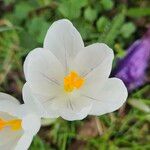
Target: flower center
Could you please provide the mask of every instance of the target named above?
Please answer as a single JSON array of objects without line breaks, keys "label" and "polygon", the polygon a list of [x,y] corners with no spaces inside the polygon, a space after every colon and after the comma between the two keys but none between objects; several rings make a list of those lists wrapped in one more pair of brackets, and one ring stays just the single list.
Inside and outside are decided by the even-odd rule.
[{"label": "flower center", "polygon": [[21,126],[22,120],[18,119],[9,120],[7,121],[3,119],[0,118],[0,130],[2,130],[6,127],[10,127],[12,131],[13,130],[14,131],[19,130],[23,127]]},{"label": "flower center", "polygon": [[85,79],[84,81],[84,78],[83,78],[78,75],[79,74],[74,71],[71,71],[68,75],[64,77],[64,88],[66,92],[71,92],[75,89],[77,89],[81,88],[84,83]]}]

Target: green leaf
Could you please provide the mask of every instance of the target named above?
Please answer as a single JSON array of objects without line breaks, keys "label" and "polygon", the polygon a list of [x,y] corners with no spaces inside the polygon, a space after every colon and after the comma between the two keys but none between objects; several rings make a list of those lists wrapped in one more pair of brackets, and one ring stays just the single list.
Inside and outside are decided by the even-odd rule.
[{"label": "green leaf", "polygon": [[136,29],[135,25],[131,22],[127,22],[129,23],[124,24],[121,29],[121,31],[120,31],[123,37],[126,38],[130,37],[132,33],[133,34],[134,33]]},{"label": "green leaf", "polygon": [[130,105],[142,111],[149,113],[150,111],[150,107],[147,105],[141,100],[134,99],[130,99],[128,102]]},{"label": "green leaf", "polygon": [[41,125],[44,126],[48,126],[52,124],[56,121],[56,119],[48,118],[42,118],[41,121]]},{"label": "green leaf", "polygon": [[22,56],[27,55],[27,52],[28,54],[30,50],[36,47],[38,43],[37,42],[35,39],[35,38],[32,37],[29,33],[24,30],[21,30],[19,33],[20,42],[20,46],[26,50],[22,51],[21,51],[20,55]]},{"label": "green leaf", "polygon": [[116,53],[116,57],[121,58],[125,57],[126,52],[119,43],[116,43],[114,46],[114,50]]},{"label": "green leaf", "polygon": [[14,13],[17,18],[21,20],[25,19],[28,15],[29,11],[31,11],[33,7],[30,5],[28,4],[30,3],[21,2],[16,5],[15,6],[15,12]]},{"label": "green leaf", "polygon": [[40,6],[44,6],[48,5],[53,1],[51,0],[39,0],[37,1]]},{"label": "green leaf", "polygon": [[32,36],[32,37],[36,39],[37,42],[42,43],[43,43],[43,41],[49,26],[50,26],[50,24],[46,22],[44,18],[38,17],[36,17],[34,18],[27,23],[27,27],[29,32]]},{"label": "green leaf", "polygon": [[123,25],[125,18],[125,17],[124,13],[120,13],[122,14],[116,15],[111,24],[111,28],[110,29],[106,35],[105,39],[104,37],[104,42],[111,46],[114,44],[115,40],[120,32],[121,26]]},{"label": "green leaf", "polygon": [[111,0],[101,0],[101,3],[104,9],[107,10],[111,10],[113,8],[114,4],[115,3]]},{"label": "green leaf", "polygon": [[14,30],[14,28],[13,27],[3,26],[1,27],[0,28],[0,32],[2,32],[10,30]]},{"label": "green leaf", "polygon": [[107,17],[103,16],[99,18],[96,24],[97,26],[98,31],[100,32],[104,32],[104,31],[106,27],[110,22]]},{"label": "green leaf", "polygon": [[33,141],[31,146],[30,146],[29,150],[53,150],[43,141],[42,140],[40,137],[36,136]]},{"label": "green leaf", "polygon": [[86,40],[90,38],[91,38],[92,34],[94,31],[93,25],[92,27],[89,23],[88,23],[83,20],[80,20],[79,23],[76,24],[77,29],[78,29],[83,39]]},{"label": "green leaf", "polygon": [[150,16],[150,7],[148,8],[131,8],[127,11],[127,15],[131,17],[137,17]]},{"label": "green leaf", "polygon": [[16,1],[14,0],[5,0],[5,4],[7,5],[11,3],[14,3]]},{"label": "green leaf", "polygon": [[97,18],[98,12],[94,9],[93,9],[90,7],[86,8],[86,9],[84,13],[84,15],[85,19],[91,22],[92,22]]},{"label": "green leaf", "polygon": [[81,13],[81,8],[85,6],[87,4],[87,0],[81,0],[83,1],[79,0],[64,0],[66,1],[61,0],[61,4],[60,2],[58,9],[63,16],[68,18],[70,19],[74,19],[79,17]]}]

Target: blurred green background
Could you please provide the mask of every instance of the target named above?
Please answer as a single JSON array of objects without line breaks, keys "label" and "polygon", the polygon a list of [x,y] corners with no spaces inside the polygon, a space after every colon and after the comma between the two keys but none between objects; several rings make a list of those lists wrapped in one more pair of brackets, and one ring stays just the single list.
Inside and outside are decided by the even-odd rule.
[{"label": "blurred green background", "polygon": [[[22,87],[25,82],[24,78],[22,65],[25,57],[31,50],[37,47],[42,47],[43,40],[47,30],[52,23],[57,20],[62,18],[66,18],[70,19],[81,34],[86,45],[95,42],[105,42],[115,51],[115,59],[123,57],[126,53],[126,49],[137,39],[141,37],[150,25],[150,0],[0,0],[0,91],[9,93],[20,99],[22,101],[21,91]],[[66,121],[60,118],[56,120],[46,120],[47,126],[42,127],[38,135],[34,140],[29,150],[150,150],[150,113],[150,85],[145,83],[145,85],[131,93],[128,98],[127,104],[118,111],[98,117],[94,117],[90,116],[82,121],[76,121],[72,122]]]}]

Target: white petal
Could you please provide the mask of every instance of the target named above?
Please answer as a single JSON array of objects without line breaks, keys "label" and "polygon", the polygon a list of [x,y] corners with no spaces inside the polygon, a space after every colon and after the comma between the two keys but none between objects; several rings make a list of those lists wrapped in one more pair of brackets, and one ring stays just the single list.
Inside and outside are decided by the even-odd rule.
[{"label": "white petal", "polygon": [[28,109],[29,111],[29,107],[31,111],[34,112],[40,116],[43,116],[41,117],[45,116],[45,111],[41,104],[40,105],[40,101],[39,101],[35,98],[31,92],[31,90],[28,84],[26,82],[23,87],[22,94],[23,92],[23,99],[25,103],[24,108],[24,109]]},{"label": "white petal", "polygon": [[22,127],[25,132],[28,132],[34,134],[32,135],[36,135],[39,130],[41,126],[41,121],[40,117],[39,117],[35,114],[29,114],[24,117],[23,118],[22,123]]},{"label": "white petal", "polygon": [[80,120],[86,117],[91,109],[92,105],[92,104],[91,100],[88,99],[83,97],[77,96],[79,97],[69,96],[66,95],[65,97],[61,97],[56,100],[54,106],[54,107],[58,107],[58,110],[57,110],[60,116],[65,119],[71,121],[76,120]]},{"label": "white petal", "polygon": [[[25,78],[26,76],[27,83],[31,89],[31,92],[34,98],[35,98],[36,104],[40,106],[41,105],[44,110],[46,106],[47,108],[47,101],[48,101],[53,97],[54,97],[59,94],[62,89],[62,84],[64,76],[64,71],[62,66],[55,56],[50,52],[50,51],[38,48],[30,52],[25,61],[24,66]],[[49,103],[48,108],[50,108],[50,111],[49,109],[48,113],[52,118],[54,117],[57,117],[57,114],[52,110],[56,108],[52,108]],[[47,117],[45,114],[43,117]]]},{"label": "white petal", "polygon": [[20,139],[17,144],[15,148],[15,150],[28,150],[28,149],[31,144],[33,137],[33,135],[29,133],[24,133],[24,134]]},{"label": "white petal", "polygon": [[[49,51],[38,48],[30,52],[25,61],[24,66],[24,70],[26,79],[30,87],[32,92],[38,96],[36,97],[45,97],[49,98],[59,92],[60,85],[63,80],[64,75],[63,68],[59,62],[53,54]],[[45,99],[44,100],[45,102]]]},{"label": "white petal", "polygon": [[59,110],[60,116],[64,119],[70,121],[81,120],[85,118],[86,116],[87,118],[87,114],[88,115],[91,108],[91,104],[89,107],[86,107],[81,110],[83,111],[77,112],[79,113],[71,111],[67,109],[65,109]]},{"label": "white petal", "polygon": [[47,33],[44,42],[44,48],[49,49],[58,59],[63,65],[65,69],[65,71],[68,71],[70,63],[79,51],[83,49],[84,48],[84,44],[81,37],[79,33],[70,21],[66,19],[62,19],[62,20],[57,21],[52,24]]},{"label": "white petal", "polygon": [[18,108],[20,104],[17,104],[19,103],[10,99],[6,100],[5,99],[3,100],[4,99],[0,100],[0,112],[5,112],[11,114],[9,115],[19,116],[19,112]]},{"label": "white petal", "polygon": [[114,56],[112,49],[111,49],[105,44],[101,43],[97,43],[86,47],[85,48],[83,51],[79,52],[79,53],[75,59],[74,70],[78,72],[79,74],[85,78],[85,87],[84,85],[85,89],[87,86],[93,88],[92,85],[98,82],[101,87],[108,78],[110,74],[112,66],[112,63]]},{"label": "white petal", "polygon": [[16,146],[18,140],[14,141],[12,141],[8,143],[5,145],[1,145],[0,148],[2,150],[15,150],[15,146]]},{"label": "white petal", "polygon": [[59,116],[58,110],[58,106],[54,106],[54,103],[56,99],[54,98],[56,97],[52,97],[50,100],[46,100],[46,102],[42,103],[43,108],[45,111],[44,115],[43,116],[43,117],[48,118],[58,118]]},{"label": "white petal", "polygon": [[[15,148],[17,144],[17,143],[19,140],[21,136],[21,135],[17,137],[18,136],[14,137],[14,136],[11,138],[7,138],[9,137],[13,136],[12,135],[5,133],[7,134],[2,136],[6,136],[6,137],[9,141],[7,143],[2,143],[4,144],[0,145],[0,149],[3,150],[15,150]],[[3,142],[3,140],[1,141]]]},{"label": "white petal", "polygon": [[[18,101],[18,100],[7,94],[1,93],[0,94],[0,118],[8,120],[11,119],[15,119],[19,117],[19,110],[18,108],[20,105]],[[10,150],[9,149],[14,147],[21,136],[23,131],[22,130],[13,132],[10,128],[6,128],[0,131],[0,149],[3,149],[3,146],[6,150]]]},{"label": "white petal", "polygon": [[[8,120],[10,119],[14,119],[19,118],[23,119],[22,116],[24,117],[23,123],[24,121],[25,123],[27,119],[28,123],[30,123],[30,125],[28,125],[28,129],[26,124],[26,126],[22,126],[26,129],[26,131],[31,133],[34,134],[39,130],[40,126],[36,120],[34,116],[34,118],[26,119],[29,116],[29,115],[25,117],[24,115],[27,114],[24,112],[29,110],[21,109],[23,108],[22,105],[19,104],[16,99],[8,95],[2,93],[0,94],[2,99],[0,102],[0,118]],[[22,137],[24,131],[23,130],[15,131],[16,132],[12,131],[9,127],[7,129],[7,127],[0,131],[0,149],[11,150],[9,149],[20,150],[27,150],[32,140],[26,137],[26,139],[24,136]],[[25,125],[25,124],[26,123],[22,124]],[[30,110],[28,111],[30,112]],[[32,125],[31,123],[32,121]],[[15,146],[16,148],[14,148]],[[33,128],[30,128],[31,127]],[[17,147],[16,146],[17,144]]]},{"label": "white petal", "polygon": [[[34,94],[31,92],[31,88],[29,86],[27,82],[24,84],[23,91],[23,100],[24,100],[26,109],[30,108],[33,111],[41,117],[45,117],[48,118],[46,117],[56,118],[58,117],[58,113],[57,112],[55,108],[54,110],[54,108],[49,101],[46,101],[50,99],[49,98],[42,95],[38,95]],[[44,101],[45,98],[45,103]]]},{"label": "white petal", "polygon": [[90,114],[95,115],[100,115],[114,111],[121,107],[126,100],[128,95],[127,90],[124,84],[120,79],[115,78],[111,78],[107,80],[107,81],[102,89],[95,85],[95,91],[91,91],[91,94],[90,92],[83,96],[88,98],[92,100],[93,100],[93,105]]},{"label": "white petal", "polygon": [[17,99],[10,95],[5,93],[0,92],[0,101],[3,100],[8,100],[13,102],[14,103],[19,104],[19,101]]},{"label": "white petal", "polygon": [[10,130],[4,130],[4,132],[0,132],[1,135],[0,140],[1,140],[0,147],[1,150],[9,150],[13,149],[14,150],[13,148],[17,145],[17,143],[22,135],[24,133],[16,131],[15,132]]},{"label": "white petal", "polygon": [[[22,130],[15,131],[15,132],[13,131],[8,127],[9,128],[5,127],[4,129],[0,130],[0,149],[4,148],[3,147],[7,149],[9,150],[8,148],[12,147],[11,148],[17,143],[17,142],[21,136],[22,136],[23,132]],[[4,112],[0,112],[0,118],[6,120],[16,119],[17,118],[9,114]]]}]

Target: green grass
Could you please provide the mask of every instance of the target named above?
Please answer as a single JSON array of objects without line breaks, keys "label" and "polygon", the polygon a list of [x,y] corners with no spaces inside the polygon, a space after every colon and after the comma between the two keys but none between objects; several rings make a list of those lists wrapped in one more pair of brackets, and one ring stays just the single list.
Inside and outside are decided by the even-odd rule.
[{"label": "green grass", "polygon": [[[132,0],[128,3],[112,0],[54,0],[5,0],[0,5],[0,32],[0,91],[10,93],[21,100],[21,91],[22,87],[25,82],[22,67],[23,61],[26,56],[33,48],[42,47],[42,44],[46,31],[53,21],[63,18],[67,18],[70,19],[79,31],[84,39],[85,45],[95,42],[105,42],[114,49],[116,58],[125,56],[125,49],[134,41],[142,36],[147,26],[150,22],[150,2],[146,0],[141,1],[137,0]],[[89,117],[81,121],[68,122],[60,118],[52,122],[47,126],[41,129],[37,137],[35,137],[30,149],[31,150],[68,150],[66,149],[75,150],[146,150],[150,150],[150,134],[148,134],[149,130],[150,116],[149,112],[150,100],[150,86],[146,84],[145,85],[131,93],[128,98],[126,106],[119,111],[98,117],[89,116]]]}]

